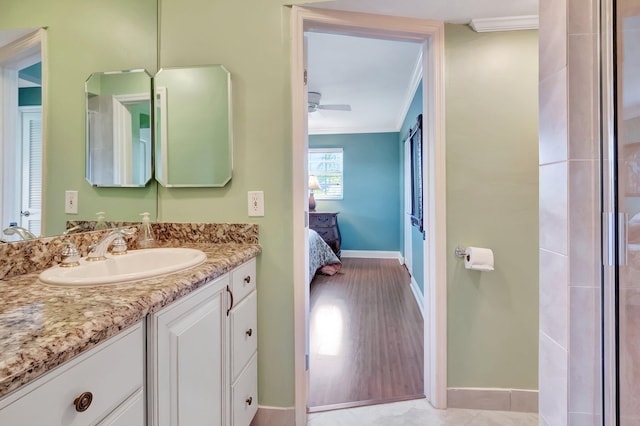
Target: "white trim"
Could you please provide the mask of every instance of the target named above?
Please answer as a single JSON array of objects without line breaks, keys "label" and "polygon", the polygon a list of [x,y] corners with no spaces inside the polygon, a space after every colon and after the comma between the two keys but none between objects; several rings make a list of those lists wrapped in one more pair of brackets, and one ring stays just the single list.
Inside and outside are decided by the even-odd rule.
[{"label": "white trim", "polygon": [[423,318],[424,320],[425,316],[424,301],[424,296],[419,287],[413,276],[411,276],[410,287],[415,298]]},{"label": "white trim", "polygon": [[444,23],[438,21],[327,10],[309,9],[293,6],[291,14],[291,44],[292,140],[293,229],[294,327],[294,358],[296,425],[301,426],[306,424],[307,381],[308,373],[305,364],[308,310],[308,288],[305,284],[308,265],[307,240],[305,229],[307,202],[306,195],[306,153],[309,145],[306,139],[306,105],[304,81],[304,31],[313,30],[330,31],[353,35],[419,42],[424,44],[423,63],[423,106],[425,126],[424,138],[425,184],[425,220],[429,237],[425,242],[425,284],[428,312],[424,327],[425,355],[425,396],[435,408],[446,408],[446,329],[446,214],[444,95]]},{"label": "white trim", "polygon": [[475,32],[491,32],[506,31],[529,30],[537,30],[539,27],[539,19],[538,15],[528,15],[524,16],[518,16],[508,17],[492,18],[472,19],[469,25]]},{"label": "white trim", "polygon": [[360,258],[383,259],[397,259],[401,265],[403,263],[403,259],[402,254],[398,251],[381,251],[359,250],[341,250],[341,257],[348,258]]}]

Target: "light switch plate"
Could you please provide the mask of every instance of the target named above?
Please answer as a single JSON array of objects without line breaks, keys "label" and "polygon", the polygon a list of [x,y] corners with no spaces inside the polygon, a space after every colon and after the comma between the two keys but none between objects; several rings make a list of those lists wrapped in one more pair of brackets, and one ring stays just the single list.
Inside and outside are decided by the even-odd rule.
[{"label": "light switch plate", "polygon": [[78,191],[73,190],[65,191],[65,213],[70,214],[78,214]]},{"label": "light switch plate", "polygon": [[248,216],[264,217],[264,195],[263,191],[248,191]]}]

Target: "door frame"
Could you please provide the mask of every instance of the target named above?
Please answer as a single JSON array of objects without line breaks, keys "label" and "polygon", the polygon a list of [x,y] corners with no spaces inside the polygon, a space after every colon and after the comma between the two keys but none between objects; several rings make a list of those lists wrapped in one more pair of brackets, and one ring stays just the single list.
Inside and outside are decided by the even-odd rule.
[{"label": "door frame", "polygon": [[438,21],[327,10],[308,9],[293,5],[291,16],[292,149],[294,304],[294,351],[295,413],[296,425],[305,425],[307,416],[308,364],[308,309],[309,305],[307,235],[308,222],[307,181],[307,162],[308,142],[306,132],[306,100],[304,56],[304,31],[319,30],[349,35],[419,42],[423,43],[423,105],[424,129],[423,160],[425,165],[423,206],[425,214],[426,236],[424,244],[425,289],[424,346],[425,395],[435,408],[446,408],[447,381],[446,300],[446,197],[445,174],[444,71],[444,22]]}]

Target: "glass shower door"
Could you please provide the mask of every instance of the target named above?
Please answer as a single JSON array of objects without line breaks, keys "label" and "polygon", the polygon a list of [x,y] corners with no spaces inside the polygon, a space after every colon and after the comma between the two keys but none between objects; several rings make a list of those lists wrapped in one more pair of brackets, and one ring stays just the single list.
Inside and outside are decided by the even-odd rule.
[{"label": "glass shower door", "polygon": [[618,213],[616,217],[615,262],[618,266],[614,272],[617,336],[615,344],[617,389],[615,401],[616,417],[620,425],[640,425],[640,0],[616,0],[614,4],[614,97],[614,136],[615,146],[612,155],[615,160],[613,171],[617,179],[613,192],[614,208]]}]

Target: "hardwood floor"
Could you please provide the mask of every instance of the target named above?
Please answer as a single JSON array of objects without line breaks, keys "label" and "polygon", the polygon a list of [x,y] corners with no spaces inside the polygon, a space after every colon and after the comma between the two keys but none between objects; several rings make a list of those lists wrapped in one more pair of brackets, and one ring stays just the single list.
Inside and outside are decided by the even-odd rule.
[{"label": "hardwood floor", "polygon": [[364,259],[344,258],[342,270],[334,276],[316,276],[311,285],[310,298],[310,381],[308,402],[309,412],[403,400],[423,396],[423,320],[409,284],[410,277],[404,266],[394,259]]}]

